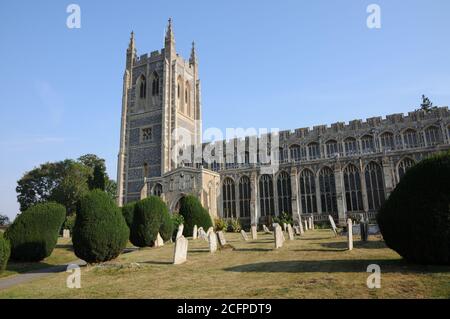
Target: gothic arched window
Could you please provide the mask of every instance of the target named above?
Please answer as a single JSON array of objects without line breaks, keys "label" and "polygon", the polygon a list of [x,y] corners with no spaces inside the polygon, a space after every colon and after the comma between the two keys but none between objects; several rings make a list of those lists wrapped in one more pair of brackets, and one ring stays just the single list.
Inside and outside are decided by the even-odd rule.
[{"label": "gothic arched window", "polygon": [[361,144],[362,152],[365,153],[371,153],[375,151],[375,148],[373,136],[369,135],[364,135],[361,139]]},{"label": "gothic arched window", "polygon": [[152,88],[152,96],[158,96],[159,94],[159,77],[157,73],[155,72],[153,73]]},{"label": "gothic arched window", "polygon": [[240,217],[250,217],[250,210],[251,192],[250,179],[246,176],[242,176],[239,181],[239,201],[240,213]]},{"label": "gothic arched window", "polygon": [[162,185],[158,183],[159,184],[157,184],[154,186],[153,195],[156,196],[160,197],[162,193]]},{"label": "gothic arched window", "polygon": [[408,129],[403,133],[403,137],[404,143],[405,148],[414,148],[419,146],[419,143],[417,133],[414,129]]},{"label": "gothic arched window", "polygon": [[261,216],[265,216],[274,215],[274,206],[273,185],[273,181],[271,176],[266,174],[260,177],[259,184],[260,206]]},{"label": "gothic arched window", "polygon": [[327,157],[330,158],[331,158],[339,154],[339,150],[337,141],[335,140],[330,140],[326,142],[326,149]]},{"label": "gothic arched window", "polygon": [[146,80],[144,75],[141,75],[139,82],[139,96],[141,99],[145,99],[146,97]]},{"label": "gothic arched window", "polygon": [[301,196],[302,214],[311,214],[317,212],[317,207],[315,183],[315,177],[313,172],[308,169],[304,169],[300,175],[300,190]]},{"label": "gothic arched window", "polygon": [[441,137],[440,130],[438,127],[434,126],[429,126],[425,131],[425,138],[427,142],[427,145],[430,146],[439,144],[441,141]]},{"label": "gothic arched window", "polygon": [[408,169],[415,165],[415,163],[412,159],[408,158],[404,158],[398,165],[398,174],[400,179],[402,179]]},{"label": "gothic arched window", "polygon": [[355,138],[351,137],[344,139],[345,155],[347,156],[356,154],[358,151],[357,142]]},{"label": "gothic arched window", "polygon": [[320,147],[318,143],[313,142],[308,145],[309,157],[310,160],[316,159],[320,158]]},{"label": "gothic arched window", "polygon": [[359,170],[353,165],[350,164],[345,168],[344,173],[344,184],[345,190],[347,211],[362,211],[363,207],[361,187],[361,183]]},{"label": "gothic arched window", "polygon": [[295,144],[289,147],[291,160],[296,161],[300,161],[301,157],[301,150],[300,146]]},{"label": "gothic arched window", "polygon": [[320,170],[319,175],[319,180],[320,192],[321,200],[322,212],[330,214],[337,214],[337,204],[336,189],[335,176],[333,170],[328,167],[325,167]]},{"label": "gothic arched window", "polygon": [[380,137],[381,145],[382,149],[387,151],[394,150],[395,146],[394,145],[394,136],[393,134],[389,132],[384,132]]},{"label": "gothic arched window", "polygon": [[284,212],[290,214],[288,215],[292,214],[291,191],[291,182],[290,175],[286,172],[284,171],[279,174],[277,181],[278,200],[278,204],[279,212],[280,214]]},{"label": "gothic arched window", "polygon": [[381,167],[377,163],[371,162],[366,166],[365,171],[365,180],[368,199],[368,205],[369,210],[376,211],[381,207],[385,200],[385,191],[383,179],[383,175]]},{"label": "gothic arched window", "polygon": [[224,182],[223,183],[223,217],[226,218],[235,218],[236,216],[236,211],[235,190],[235,186],[234,181],[230,178],[225,178]]}]

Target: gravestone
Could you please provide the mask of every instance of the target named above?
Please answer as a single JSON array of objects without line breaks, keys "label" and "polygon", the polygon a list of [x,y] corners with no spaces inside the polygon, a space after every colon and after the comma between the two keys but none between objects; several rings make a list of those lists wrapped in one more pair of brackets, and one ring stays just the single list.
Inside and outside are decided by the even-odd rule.
[{"label": "gravestone", "polygon": [[264,232],[270,234],[271,232],[264,223],[263,226],[263,228]]},{"label": "gravestone", "polygon": [[347,236],[348,246],[348,250],[352,250],[353,248],[353,227],[352,220],[349,218],[347,222]]},{"label": "gravestone", "polygon": [[222,247],[226,245],[226,241],[225,236],[223,232],[224,231],[219,231],[218,233],[217,231],[217,235],[219,242],[219,243]]},{"label": "gravestone", "polygon": [[206,234],[208,237],[210,233],[214,231],[213,227],[209,227],[206,233]]},{"label": "gravestone", "polygon": [[313,217],[309,217],[308,219],[309,223],[309,229],[313,230],[314,228]]},{"label": "gravestone", "polygon": [[241,234],[243,239],[246,241],[248,241],[248,237],[245,231],[243,230],[241,230]]},{"label": "gravestone", "polygon": [[216,235],[213,230],[212,232],[210,232],[208,236],[207,236],[209,244],[209,247],[210,253],[215,253],[217,250],[217,239]]},{"label": "gravestone", "polygon": [[337,235],[337,230],[336,225],[332,216],[330,215],[328,215],[331,226],[333,231],[335,235],[336,237]]},{"label": "gravestone", "polygon": [[278,225],[277,225],[274,230],[275,245],[275,249],[281,248],[283,245],[284,240],[283,239],[283,233],[281,227]]},{"label": "gravestone", "polygon": [[70,237],[70,230],[68,229],[64,229],[63,232],[63,238],[65,239],[69,239]]},{"label": "gravestone", "polygon": [[368,233],[369,235],[373,235],[380,234],[380,230],[378,225],[376,224],[369,224],[368,227]]},{"label": "gravestone", "polygon": [[299,223],[299,228],[301,237],[303,234],[304,236],[304,231],[303,224],[300,218]]},{"label": "gravestone", "polygon": [[251,228],[251,230],[252,240],[256,240],[257,238],[257,227],[256,225],[252,225]]},{"label": "gravestone", "polygon": [[193,240],[196,240],[198,235],[198,232],[197,225],[194,225],[193,232]]},{"label": "gravestone", "polygon": [[199,238],[204,239],[202,240],[208,241],[208,236],[204,230],[203,229],[202,227],[198,232],[199,232]]},{"label": "gravestone", "polygon": [[178,238],[175,243],[173,264],[181,264],[185,262],[186,262],[187,258],[188,244],[188,240],[182,235]]},{"label": "gravestone", "polygon": [[158,231],[157,237],[154,243],[155,247],[160,247],[164,246],[164,242],[161,236],[160,237],[160,233]]},{"label": "gravestone", "polygon": [[300,227],[299,226],[295,226],[293,227],[295,234],[296,235],[300,235]]},{"label": "gravestone", "polygon": [[283,223],[283,229],[285,233],[287,230],[287,224],[285,223]]},{"label": "gravestone", "polygon": [[176,240],[177,239],[183,235],[184,225],[182,224],[181,223],[178,227],[178,231],[176,236]]},{"label": "gravestone", "polygon": [[290,240],[294,240],[294,232],[292,227],[289,223],[287,226],[287,228],[289,239]]},{"label": "gravestone", "polygon": [[305,226],[305,231],[308,230],[308,222],[306,218],[305,218],[304,222]]},{"label": "gravestone", "polygon": [[360,223],[360,233],[361,239],[363,242],[367,242],[368,240],[368,223],[363,221],[361,222]]}]

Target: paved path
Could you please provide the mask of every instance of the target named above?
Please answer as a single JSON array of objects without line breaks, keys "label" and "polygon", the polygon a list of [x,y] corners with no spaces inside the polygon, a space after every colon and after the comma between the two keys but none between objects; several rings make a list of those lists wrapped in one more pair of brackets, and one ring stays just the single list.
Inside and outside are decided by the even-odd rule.
[{"label": "paved path", "polygon": [[40,278],[56,273],[65,272],[69,264],[75,264],[81,266],[87,264],[81,260],[76,260],[76,261],[66,264],[32,271],[20,274],[14,275],[1,279],[0,280],[0,290],[6,289],[16,285],[31,281]]}]

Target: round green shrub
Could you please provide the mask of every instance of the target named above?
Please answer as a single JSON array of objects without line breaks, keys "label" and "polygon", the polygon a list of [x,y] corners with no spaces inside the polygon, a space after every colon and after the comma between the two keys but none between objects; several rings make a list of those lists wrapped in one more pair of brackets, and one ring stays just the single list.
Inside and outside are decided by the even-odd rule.
[{"label": "round green shrub", "polygon": [[408,170],[389,198],[381,208],[377,216],[379,227],[387,246],[394,250],[408,261],[423,264],[450,264],[450,151],[427,158]]},{"label": "round green shrub", "polygon": [[73,247],[76,256],[88,263],[94,263],[108,261],[117,258],[126,246],[129,236],[129,230],[119,208],[117,206],[107,193],[98,189],[89,192],[80,200],[79,211],[75,223],[73,235]]},{"label": "round green shrub", "polygon": [[51,202],[34,205],[16,217],[13,223],[5,233],[5,237],[9,240],[11,247],[11,259],[18,261],[36,262],[42,260],[51,255],[52,252],[56,245],[59,233],[66,216],[66,210],[64,206]]},{"label": "round green shrub", "polygon": [[192,236],[193,228],[194,226],[201,227],[206,230],[210,227],[212,227],[212,221],[210,216],[208,212],[201,204],[197,197],[189,195],[182,198],[180,204],[180,209],[179,213],[184,217],[184,234],[187,236]]},{"label": "round green shrub", "polygon": [[133,222],[134,210],[136,202],[131,202],[129,203],[128,203],[121,208],[122,212],[123,217],[124,216],[126,223],[130,229]]},{"label": "round green shrub", "polygon": [[7,263],[9,259],[10,255],[10,245],[9,241],[5,238],[4,238],[2,233],[0,233],[0,273],[1,273],[6,269]]},{"label": "round green shrub", "polygon": [[151,196],[135,203],[133,220],[132,223],[130,237],[132,244],[138,247],[147,247],[153,245],[158,233],[159,232],[163,240],[170,240],[173,230],[173,223],[167,207],[163,200],[157,196]]}]

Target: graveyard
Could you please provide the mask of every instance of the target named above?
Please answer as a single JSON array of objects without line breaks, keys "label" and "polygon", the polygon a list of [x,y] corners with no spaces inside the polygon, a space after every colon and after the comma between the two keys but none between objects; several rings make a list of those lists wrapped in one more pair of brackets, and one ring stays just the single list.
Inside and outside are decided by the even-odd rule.
[{"label": "graveyard", "polygon": [[[314,298],[450,298],[450,266],[425,266],[409,264],[394,251],[386,247],[381,235],[370,235],[367,241],[362,241],[360,235],[353,234],[353,246],[350,251],[347,234],[335,235],[332,229],[304,229],[302,236],[289,225],[276,225],[266,231],[238,233],[215,232],[211,229],[198,229],[199,236],[185,237],[180,233],[176,235],[182,244],[177,248],[187,253],[179,259],[174,261],[175,244],[171,242],[159,243],[159,247],[137,248],[129,245],[124,253],[112,261],[81,267],[81,289],[67,289],[66,282],[69,273],[60,272],[0,290],[0,298],[233,298],[291,298],[295,299]],[[49,264],[48,260],[58,259],[61,264],[78,259],[73,255],[70,239],[60,239],[52,255],[40,263]],[[366,283],[369,275],[366,268],[372,264],[380,265],[381,272],[381,289],[369,289]],[[18,275],[7,270],[7,277]]]}]

